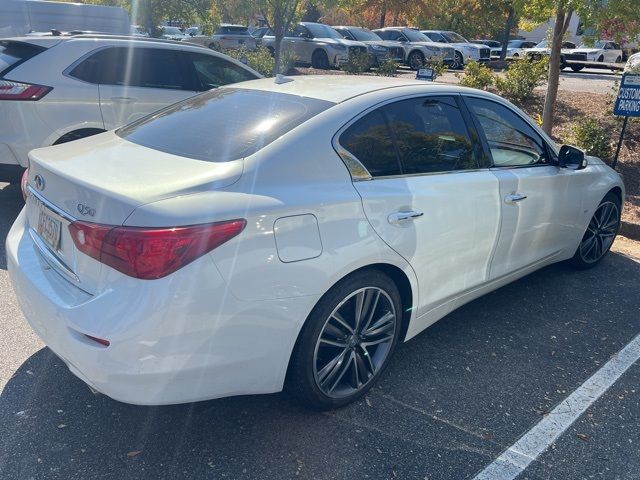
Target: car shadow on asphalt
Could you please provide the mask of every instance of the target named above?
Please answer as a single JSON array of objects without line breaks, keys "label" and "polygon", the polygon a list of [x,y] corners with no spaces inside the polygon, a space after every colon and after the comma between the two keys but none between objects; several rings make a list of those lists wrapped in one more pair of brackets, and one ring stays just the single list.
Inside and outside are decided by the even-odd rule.
[{"label": "car shadow on asphalt", "polygon": [[7,264],[5,245],[5,239],[13,223],[24,205],[20,190],[20,185],[16,183],[12,184],[6,184],[0,183],[0,212],[4,212],[0,219],[0,269],[6,270]]},{"label": "car shadow on asphalt", "polygon": [[339,411],[322,413],[305,410],[285,394],[236,397],[186,405],[149,407],[127,405],[93,393],[46,347],[35,353],[15,372],[0,395],[0,478],[114,478],[361,478],[459,478],[471,478],[583,382],[640,331],[638,285],[640,281],[640,263],[614,251],[597,268],[577,272],[562,264],[550,266],[466,305],[451,314],[408,343],[401,345],[384,378],[364,399]]}]

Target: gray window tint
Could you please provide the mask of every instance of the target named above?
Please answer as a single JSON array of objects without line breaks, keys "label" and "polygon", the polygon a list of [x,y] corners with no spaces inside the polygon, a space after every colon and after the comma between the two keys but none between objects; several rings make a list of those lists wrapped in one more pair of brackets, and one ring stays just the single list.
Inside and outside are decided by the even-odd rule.
[{"label": "gray window tint", "polygon": [[379,176],[400,175],[401,171],[392,137],[382,114],[378,109],[358,120],[342,133],[339,140],[340,145],[356,158],[363,165],[373,177]]},{"label": "gray window tint", "polygon": [[475,116],[487,140],[493,159],[494,166],[522,166],[548,163],[544,141],[534,129],[518,115],[511,110],[495,102],[476,98],[467,98],[466,101],[470,109]]},{"label": "gray window tint", "polygon": [[223,162],[242,158],[254,153],[334,104],[327,101],[281,93],[237,88],[220,88],[192,97],[122,128],[115,133],[131,142],[175,155],[212,162]]},{"label": "gray window tint", "polygon": [[255,79],[258,77],[245,69],[220,57],[192,52],[187,54],[189,60],[193,65],[197,79],[197,83],[196,87],[198,91],[204,91],[224,85]]},{"label": "gray window tint", "polygon": [[401,101],[386,105],[382,109],[388,120],[397,144],[404,174],[436,173],[478,168],[473,153],[473,146],[467,130],[465,122],[454,97],[421,97]]},{"label": "gray window tint", "polygon": [[8,72],[22,63],[32,58],[38,54],[46,50],[46,48],[39,46],[23,42],[9,41],[0,41],[0,76]]},{"label": "gray window tint", "polygon": [[110,47],[99,51],[89,57],[71,71],[70,75],[91,83],[140,87],[185,90],[190,89],[186,81],[180,60],[176,51],[153,48],[127,47]]}]

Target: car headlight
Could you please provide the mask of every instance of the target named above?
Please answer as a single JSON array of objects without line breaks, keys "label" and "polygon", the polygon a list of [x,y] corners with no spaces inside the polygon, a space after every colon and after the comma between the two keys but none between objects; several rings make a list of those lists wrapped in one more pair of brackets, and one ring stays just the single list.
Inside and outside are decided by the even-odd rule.
[{"label": "car headlight", "polygon": [[387,48],[383,46],[373,44],[375,45],[371,45],[371,49],[378,52],[383,52],[387,51]]},{"label": "car headlight", "polygon": [[333,47],[337,50],[341,51],[345,51],[347,50],[347,46],[342,44],[334,44]]}]

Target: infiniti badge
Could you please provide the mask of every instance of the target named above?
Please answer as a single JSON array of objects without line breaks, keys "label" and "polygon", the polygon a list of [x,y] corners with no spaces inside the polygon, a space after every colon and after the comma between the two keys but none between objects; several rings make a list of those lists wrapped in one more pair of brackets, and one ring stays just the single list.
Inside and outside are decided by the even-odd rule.
[{"label": "infiniti badge", "polygon": [[37,174],[34,179],[35,185],[35,186],[39,191],[43,191],[45,187],[45,181],[43,177],[39,174]]}]

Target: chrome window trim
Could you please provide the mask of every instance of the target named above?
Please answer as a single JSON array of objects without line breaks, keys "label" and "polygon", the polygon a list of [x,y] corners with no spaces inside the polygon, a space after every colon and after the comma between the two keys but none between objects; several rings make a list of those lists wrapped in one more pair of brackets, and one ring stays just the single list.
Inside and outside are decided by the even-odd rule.
[{"label": "chrome window trim", "polygon": [[[462,95],[458,92],[424,92],[420,93],[407,94],[382,101],[362,111],[343,125],[334,135],[332,139],[332,146],[345,165],[351,176],[353,182],[366,181],[381,179],[412,177],[428,175],[441,175],[453,173],[462,173],[488,170],[490,168],[484,167],[480,167],[473,169],[469,169],[438,172],[429,172],[409,174],[378,176],[373,177],[360,160],[339,143],[339,137],[353,124],[371,112],[388,104],[413,98],[433,96],[438,97],[449,96],[454,97]],[[352,159],[357,162],[357,166],[362,168],[366,174],[353,172],[347,162]],[[347,161],[342,156],[348,157]]]}]

